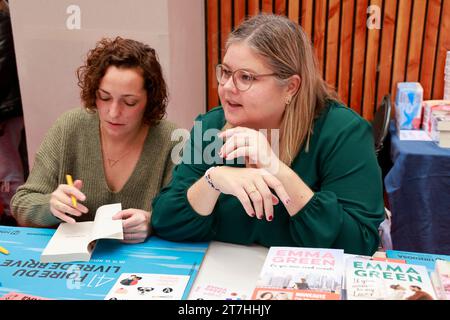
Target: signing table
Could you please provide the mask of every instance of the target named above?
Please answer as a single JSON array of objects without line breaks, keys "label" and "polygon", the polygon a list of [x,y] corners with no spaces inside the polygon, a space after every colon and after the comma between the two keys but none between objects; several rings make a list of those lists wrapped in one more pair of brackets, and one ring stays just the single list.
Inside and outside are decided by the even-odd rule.
[{"label": "signing table", "polygon": [[443,254],[450,254],[450,149],[441,148],[432,141],[409,141],[399,140],[393,122],[390,127],[391,141],[391,158],[394,165],[385,177],[385,186],[392,214],[392,222],[391,235],[394,249],[399,250]]},{"label": "signing table", "polygon": [[42,298],[64,300],[80,299],[97,300],[170,300],[191,299],[244,300],[249,299],[269,249],[257,245],[245,246],[213,241],[209,243],[169,242],[154,236],[143,243],[135,244],[124,244],[115,240],[103,239],[98,242],[90,261],[80,262],[58,262],[46,263],[40,262],[40,255],[54,233],[54,229],[0,226],[0,246],[8,248],[7,254],[0,253],[0,296],[11,295],[18,299]]}]

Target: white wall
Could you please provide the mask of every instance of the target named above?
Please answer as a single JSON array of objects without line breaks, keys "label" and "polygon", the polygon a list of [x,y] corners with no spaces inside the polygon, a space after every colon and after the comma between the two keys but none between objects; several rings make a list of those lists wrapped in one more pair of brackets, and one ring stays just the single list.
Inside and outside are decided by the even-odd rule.
[{"label": "white wall", "polygon": [[[94,47],[96,42],[103,36],[113,37],[118,36],[131,38],[147,43],[157,51],[169,89],[170,100],[168,108],[168,119],[185,128],[191,128],[195,116],[206,111],[204,16],[204,0],[94,0],[9,0],[20,84],[22,97],[30,167],[32,166],[36,152],[46,132],[60,114],[69,109],[81,106],[77,84],[76,69],[82,64],[88,50]],[[71,5],[75,5],[74,10],[68,10]]]}]

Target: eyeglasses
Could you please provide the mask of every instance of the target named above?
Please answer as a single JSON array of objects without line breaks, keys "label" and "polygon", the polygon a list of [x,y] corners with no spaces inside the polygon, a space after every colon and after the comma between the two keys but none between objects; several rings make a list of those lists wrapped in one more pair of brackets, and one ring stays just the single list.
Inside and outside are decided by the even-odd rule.
[{"label": "eyeglasses", "polygon": [[241,92],[249,90],[254,80],[266,76],[273,76],[277,75],[276,73],[264,74],[253,74],[245,70],[240,69],[233,71],[227,69],[221,64],[216,65],[216,76],[217,80],[220,85],[225,85],[228,80],[232,77],[234,85]]}]

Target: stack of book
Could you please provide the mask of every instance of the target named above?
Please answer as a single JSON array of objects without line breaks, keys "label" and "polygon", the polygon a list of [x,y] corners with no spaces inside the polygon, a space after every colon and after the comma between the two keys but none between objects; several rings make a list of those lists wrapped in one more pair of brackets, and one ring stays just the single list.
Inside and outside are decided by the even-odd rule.
[{"label": "stack of book", "polygon": [[431,125],[431,117],[433,113],[438,114],[442,114],[448,112],[450,112],[450,100],[424,100],[423,102],[423,106],[422,129],[431,137],[432,126]]},{"label": "stack of book", "polygon": [[[438,139],[437,141],[440,147],[446,148],[450,148],[450,112],[445,113],[447,114],[437,116],[436,122],[436,126],[438,131]],[[444,71],[444,95],[443,100],[450,100],[450,51],[447,51],[446,59],[446,63]]]},{"label": "stack of book", "polygon": [[347,254],[338,249],[307,248],[295,247],[271,247],[268,253],[256,284],[251,298],[259,300],[285,299],[294,300],[313,300],[322,299],[345,300],[427,300],[450,299],[450,256],[443,255],[387,250],[384,257]]},{"label": "stack of book", "polygon": [[444,95],[443,99],[445,100],[449,100],[450,98],[450,51],[447,51],[446,62],[444,74]]},{"label": "stack of book", "polygon": [[445,148],[450,148],[450,111],[436,111],[431,113],[431,136],[432,140],[436,142],[440,147]]}]

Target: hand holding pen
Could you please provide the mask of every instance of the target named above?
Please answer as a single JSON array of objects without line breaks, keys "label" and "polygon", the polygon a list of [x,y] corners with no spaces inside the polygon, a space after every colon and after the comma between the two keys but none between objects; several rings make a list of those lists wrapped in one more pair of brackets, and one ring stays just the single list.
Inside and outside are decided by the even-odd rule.
[{"label": "hand holding pen", "polygon": [[56,190],[51,194],[50,203],[50,210],[52,214],[61,220],[70,223],[76,223],[75,219],[70,216],[80,216],[88,212],[88,209],[83,205],[76,200],[83,201],[87,198],[80,190],[82,187],[82,181],[78,180],[72,181],[72,177],[68,174],[66,177],[68,184],[60,184]]}]

